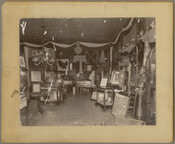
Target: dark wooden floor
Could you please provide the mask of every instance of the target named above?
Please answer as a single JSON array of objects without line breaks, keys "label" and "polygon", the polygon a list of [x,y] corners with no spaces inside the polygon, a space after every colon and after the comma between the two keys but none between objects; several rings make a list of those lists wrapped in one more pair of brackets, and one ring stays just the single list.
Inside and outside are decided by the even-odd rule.
[{"label": "dark wooden floor", "polygon": [[73,94],[68,95],[64,102],[65,103],[61,103],[58,105],[54,104],[50,104],[42,105],[42,108],[47,112],[43,115],[41,115],[38,111],[34,102],[29,105],[29,125],[34,126],[60,126],[58,125],[67,126],[82,125],[86,126],[97,125],[101,123],[103,123],[112,117],[112,110],[108,109],[104,112],[102,108],[99,106],[95,107],[95,101],[91,101],[91,94],[87,92],[77,95],[71,95]]}]

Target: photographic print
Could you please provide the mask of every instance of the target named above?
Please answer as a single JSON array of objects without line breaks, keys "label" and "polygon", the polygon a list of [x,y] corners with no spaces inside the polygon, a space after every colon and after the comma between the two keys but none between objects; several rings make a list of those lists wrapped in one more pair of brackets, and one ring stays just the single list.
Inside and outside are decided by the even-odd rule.
[{"label": "photographic print", "polygon": [[[33,93],[29,90],[29,97],[30,101],[28,107],[33,107],[36,101],[41,103],[39,109],[31,109],[28,113],[37,113],[37,115],[33,115],[28,118],[30,126],[50,125],[57,126],[85,126],[106,125],[106,121],[112,118],[116,120],[112,125],[156,125],[156,65],[155,61],[156,53],[156,20],[154,17],[150,18],[138,17],[130,17],[126,18],[122,17],[109,18],[24,18],[20,19],[20,47],[21,55],[25,55],[29,63],[29,72],[31,72],[31,78],[28,79],[30,86],[33,86]],[[56,90],[62,99],[55,99],[55,101],[49,102],[49,99],[53,99],[52,91]],[[50,81],[48,81],[49,77],[47,67],[51,66],[55,67]],[[69,68],[69,62],[77,66]],[[72,76],[70,71],[74,71],[74,75]],[[40,110],[46,111],[43,114]],[[31,52],[32,55],[26,54]],[[32,83],[37,81],[38,84]],[[44,103],[43,99],[47,99]],[[41,80],[41,73],[43,78]]]},{"label": "photographic print", "polygon": [[[55,1],[49,2],[24,2],[20,1],[16,2],[9,1],[2,4],[2,71],[1,126],[1,142],[4,143],[169,143],[173,141],[173,49],[173,2],[109,2],[105,1],[99,2],[59,2]],[[21,67],[20,56],[25,60],[25,68]]]}]

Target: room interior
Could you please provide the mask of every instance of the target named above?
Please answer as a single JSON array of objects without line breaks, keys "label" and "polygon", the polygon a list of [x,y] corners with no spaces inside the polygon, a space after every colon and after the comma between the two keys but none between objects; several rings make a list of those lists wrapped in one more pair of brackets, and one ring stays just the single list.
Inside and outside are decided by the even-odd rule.
[{"label": "room interior", "polygon": [[155,18],[122,18],[116,18],[24,18],[20,19],[19,27],[20,41],[20,117],[21,125],[28,126],[103,126],[134,125],[156,125],[156,119],[156,49]]}]

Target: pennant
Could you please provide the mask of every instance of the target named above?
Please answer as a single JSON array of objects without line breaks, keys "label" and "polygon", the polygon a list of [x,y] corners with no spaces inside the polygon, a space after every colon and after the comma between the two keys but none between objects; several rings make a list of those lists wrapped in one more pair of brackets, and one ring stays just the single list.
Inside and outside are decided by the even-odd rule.
[{"label": "pennant", "polygon": [[102,50],[100,59],[100,63],[104,63],[105,61],[105,57],[104,50]]}]

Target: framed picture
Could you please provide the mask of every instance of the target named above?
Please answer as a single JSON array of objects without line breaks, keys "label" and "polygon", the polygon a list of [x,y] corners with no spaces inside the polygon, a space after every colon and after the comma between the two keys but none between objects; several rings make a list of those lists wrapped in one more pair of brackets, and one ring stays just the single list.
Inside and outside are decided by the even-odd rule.
[{"label": "framed picture", "polygon": [[67,75],[69,70],[69,59],[57,59],[57,71],[62,72],[64,72],[65,75]]},{"label": "framed picture", "polygon": [[101,80],[100,87],[106,87],[108,78],[102,78]]},{"label": "framed picture", "polygon": [[25,68],[26,68],[26,66],[25,61],[23,56],[20,56],[20,67]]},{"label": "framed picture", "polygon": [[41,80],[41,72],[39,71],[31,71],[31,81],[34,82],[40,82]]},{"label": "framed picture", "polygon": [[41,89],[40,87],[40,83],[33,83],[32,88],[32,92],[35,93],[40,93]]},{"label": "framed picture", "polygon": [[118,71],[114,71],[112,72],[111,81],[111,85],[119,85],[120,83],[120,72]]},{"label": "framed picture", "polygon": [[118,93],[115,93],[114,106],[113,104],[112,114],[116,116],[117,117],[125,118],[128,108],[129,104],[129,97],[126,96]]},{"label": "framed picture", "polygon": [[92,71],[92,65],[87,65],[87,71],[90,71],[88,72]]}]

